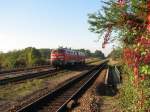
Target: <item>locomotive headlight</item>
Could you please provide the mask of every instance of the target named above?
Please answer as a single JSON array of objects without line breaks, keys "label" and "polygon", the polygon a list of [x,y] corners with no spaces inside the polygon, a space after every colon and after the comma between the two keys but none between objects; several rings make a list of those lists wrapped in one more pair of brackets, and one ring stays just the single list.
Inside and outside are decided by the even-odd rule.
[{"label": "locomotive headlight", "polygon": [[56,58],[56,56],[51,56],[51,58]]}]

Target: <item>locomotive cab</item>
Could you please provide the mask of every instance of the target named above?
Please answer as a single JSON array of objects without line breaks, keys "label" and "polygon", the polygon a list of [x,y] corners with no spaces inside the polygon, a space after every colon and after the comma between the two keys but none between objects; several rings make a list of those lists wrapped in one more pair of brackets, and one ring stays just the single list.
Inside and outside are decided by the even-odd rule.
[{"label": "locomotive cab", "polygon": [[63,49],[55,49],[57,50],[52,50],[51,55],[51,65],[56,66],[56,67],[59,66],[63,66],[65,63],[65,50]]}]

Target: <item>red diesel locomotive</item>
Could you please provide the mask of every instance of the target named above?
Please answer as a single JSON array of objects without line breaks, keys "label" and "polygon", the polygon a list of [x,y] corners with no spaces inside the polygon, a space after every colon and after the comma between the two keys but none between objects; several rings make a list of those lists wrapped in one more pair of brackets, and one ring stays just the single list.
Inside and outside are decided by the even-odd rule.
[{"label": "red diesel locomotive", "polygon": [[80,64],[84,64],[85,62],[85,54],[81,52],[68,49],[64,48],[59,48],[57,49],[53,49],[51,52],[51,65],[56,66],[54,67],[60,66],[71,65]]}]

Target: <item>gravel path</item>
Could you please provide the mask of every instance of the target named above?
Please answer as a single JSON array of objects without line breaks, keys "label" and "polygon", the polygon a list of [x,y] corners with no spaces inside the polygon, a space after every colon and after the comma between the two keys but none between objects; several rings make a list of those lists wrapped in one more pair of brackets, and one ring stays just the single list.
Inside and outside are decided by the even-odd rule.
[{"label": "gravel path", "polygon": [[120,112],[122,111],[119,111],[119,110],[117,97],[119,96],[115,95],[117,96],[106,96],[105,93],[107,93],[112,90],[111,89],[107,91],[106,90],[110,88],[105,89],[107,88],[104,85],[105,78],[106,72],[108,70],[104,69],[100,74],[94,83],[85,93],[78,101],[78,106],[74,108],[71,112]]}]

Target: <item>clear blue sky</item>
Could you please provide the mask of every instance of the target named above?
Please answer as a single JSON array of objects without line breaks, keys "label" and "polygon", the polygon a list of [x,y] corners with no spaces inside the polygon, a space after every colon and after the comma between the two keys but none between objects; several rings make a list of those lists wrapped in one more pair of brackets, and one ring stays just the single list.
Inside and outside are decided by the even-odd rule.
[{"label": "clear blue sky", "polygon": [[[87,22],[88,19],[87,14],[90,13],[95,12],[99,9],[100,9],[102,5],[100,1],[101,0],[0,0],[0,51],[6,52],[12,50],[16,49],[20,49],[31,46],[33,47],[40,48],[56,48],[59,46],[69,47],[76,48],[82,48],[89,49],[92,51],[97,50],[95,49],[101,50],[101,42],[95,42],[93,41],[97,40],[98,35],[91,33],[88,29],[89,25]],[[111,50],[111,46],[107,46],[103,51],[107,54]]]}]

